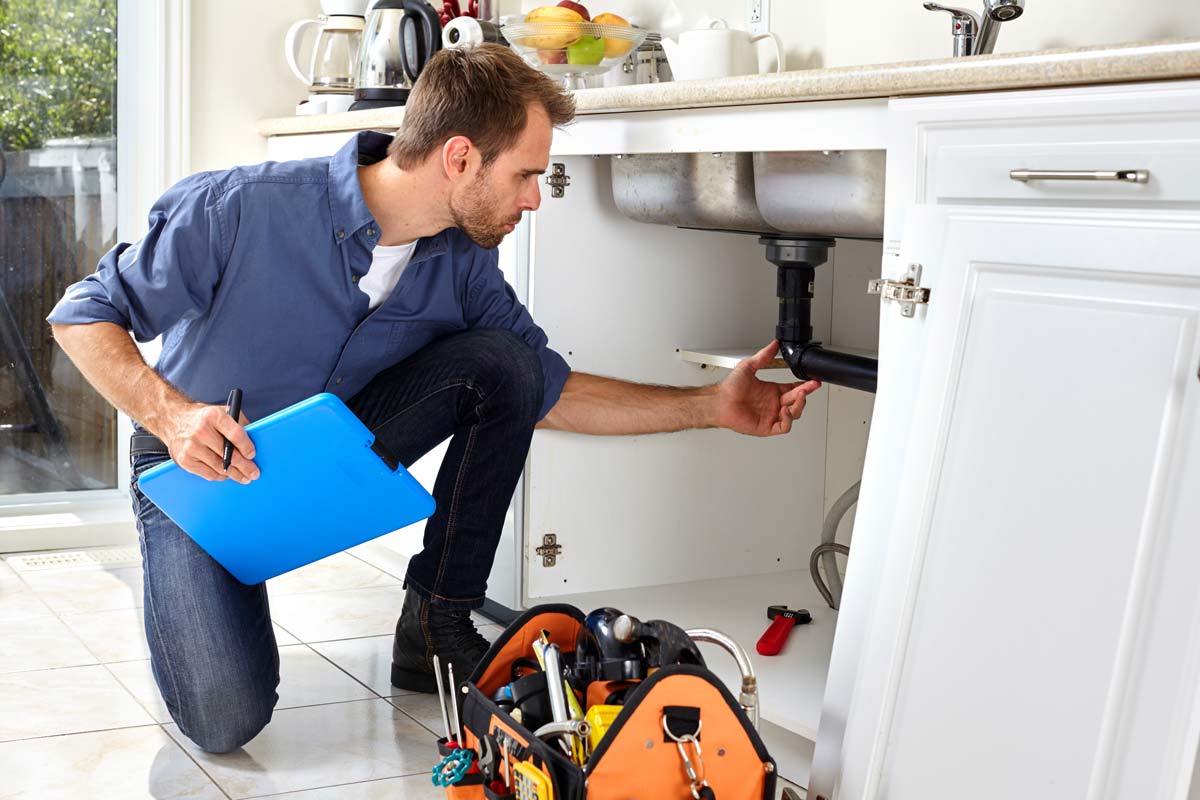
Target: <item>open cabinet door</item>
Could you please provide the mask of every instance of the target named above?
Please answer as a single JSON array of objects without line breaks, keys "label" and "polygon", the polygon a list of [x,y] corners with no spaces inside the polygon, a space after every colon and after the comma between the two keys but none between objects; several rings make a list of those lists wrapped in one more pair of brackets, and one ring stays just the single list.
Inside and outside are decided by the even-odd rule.
[{"label": "open cabinet door", "polygon": [[[901,261],[923,264],[922,285],[931,288],[930,304],[909,320],[885,302],[879,395],[809,797],[944,800],[1189,797],[1200,738],[1200,376],[1200,230],[1193,216],[1121,212],[917,207],[910,212]],[[898,374],[917,357],[895,351],[894,336],[921,353],[919,371]]]}]

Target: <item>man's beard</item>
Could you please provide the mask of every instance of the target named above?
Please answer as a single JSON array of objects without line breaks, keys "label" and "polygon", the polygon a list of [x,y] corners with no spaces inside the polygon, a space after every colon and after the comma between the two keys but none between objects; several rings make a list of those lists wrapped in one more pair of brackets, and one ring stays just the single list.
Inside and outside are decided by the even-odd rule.
[{"label": "man's beard", "polygon": [[485,249],[491,249],[497,247],[508,233],[507,225],[519,223],[520,217],[502,222],[495,221],[490,192],[484,191],[477,191],[468,194],[464,202],[457,204],[452,201],[450,205],[451,215],[455,225],[461,230],[476,244]]}]

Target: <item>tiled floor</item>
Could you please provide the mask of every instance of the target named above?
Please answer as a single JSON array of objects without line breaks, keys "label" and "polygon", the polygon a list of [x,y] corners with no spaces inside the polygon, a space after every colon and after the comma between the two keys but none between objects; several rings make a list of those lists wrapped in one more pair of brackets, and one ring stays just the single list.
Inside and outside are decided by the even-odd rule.
[{"label": "tiled floor", "polygon": [[[389,685],[391,633],[404,596],[399,579],[345,552],[270,582],[271,604],[281,656],[280,700],[270,725],[237,753],[215,756],[198,750],[174,726],[152,679],[142,628],[140,568],[83,568],[16,573],[0,559],[0,800],[179,798],[293,798],[297,800],[409,800],[444,798],[429,782],[433,732],[441,724],[434,696],[401,693]],[[492,639],[500,629],[483,624],[480,631]]]}]

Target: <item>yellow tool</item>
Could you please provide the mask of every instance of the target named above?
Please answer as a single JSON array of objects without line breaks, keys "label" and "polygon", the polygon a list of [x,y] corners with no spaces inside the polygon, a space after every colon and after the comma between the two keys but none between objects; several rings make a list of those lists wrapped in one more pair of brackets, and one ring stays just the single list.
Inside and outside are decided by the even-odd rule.
[{"label": "yellow tool", "polygon": [[547,775],[529,762],[519,761],[513,765],[513,781],[510,788],[517,800],[555,800],[551,781]]},{"label": "yellow tool", "polygon": [[623,706],[598,704],[590,707],[587,712],[586,719],[590,727],[588,739],[590,748],[593,752],[597,748],[612,724],[621,711]]}]

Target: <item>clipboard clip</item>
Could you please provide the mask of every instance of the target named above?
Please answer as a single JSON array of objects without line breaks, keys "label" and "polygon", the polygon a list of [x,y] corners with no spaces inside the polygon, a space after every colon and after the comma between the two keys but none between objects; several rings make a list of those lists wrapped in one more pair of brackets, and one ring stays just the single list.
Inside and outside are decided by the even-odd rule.
[{"label": "clipboard clip", "polygon": [[377,437],[369,447],[388,467],[390,471],[396,471],[400,465],[398,458],[389,450],[381,444]]}]

